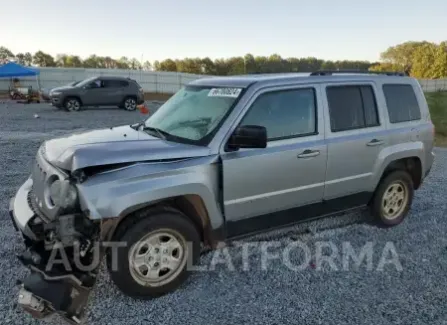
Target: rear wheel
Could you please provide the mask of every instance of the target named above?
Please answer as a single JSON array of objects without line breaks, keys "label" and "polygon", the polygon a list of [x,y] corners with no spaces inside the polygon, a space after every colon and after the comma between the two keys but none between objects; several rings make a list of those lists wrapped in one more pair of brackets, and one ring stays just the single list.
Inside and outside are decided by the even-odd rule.
[{"label": "rear wheel", "polygon": [[408,213],[411,206],[414,193],[413,181],[410,175],[405,171],[398,170],[390,173],[382,180],[376,190],[372,203],[372,214],[381,226],[393,226],[402,222]]},{"label": "rear wheel", "polygon": [[198,260],[200,253],[200,236],[194,225],[179,211],[169,208],[165,209],[144,211],[118,230],[117,241],[126,242],[126,247],[118,251],[118,259],[115,264],[117,268],[113,269],[114,262],[111,255],[108,256],[108,265],[112,280],[123,293],[129,296],[142,299],[146,299],[159,296],[174,290],[184,282],[189,274],[188,265],[188,259],[194,263]]},{"label": "rear wheel", "polygon": [[67,98],[64,103],[64,108],[68,111],[79,111],[81,108],[81,103],[79,99],[75,98]]},{"label": "rear wheel", "polygon": [[124,109],[128,111],[132,111],[136,110],[137,106],[137,103],[135,98],[133,97],[128,97],[124,99],[123,105]]}]

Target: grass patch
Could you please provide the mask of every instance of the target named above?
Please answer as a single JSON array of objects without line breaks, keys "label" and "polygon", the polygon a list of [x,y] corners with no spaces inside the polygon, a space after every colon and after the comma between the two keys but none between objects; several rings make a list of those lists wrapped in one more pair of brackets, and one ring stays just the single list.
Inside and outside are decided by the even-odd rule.
[{"label": "grass patch", "polygon": [[447,92],[433,92],[431,93],[425,93],[426,98],[430,109],[431,119],[435,126],[436,130],[436,134],[435,145],[447,147]]}]

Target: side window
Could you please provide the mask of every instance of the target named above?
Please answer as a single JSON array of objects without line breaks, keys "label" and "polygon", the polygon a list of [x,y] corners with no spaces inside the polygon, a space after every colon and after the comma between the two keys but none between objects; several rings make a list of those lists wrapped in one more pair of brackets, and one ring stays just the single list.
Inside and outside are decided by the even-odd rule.
[{"label": "side window", "polygon": [[255,125],[264,126],[267,130],[268,140],[276,140],[300,136],[315,134],[317,133],[316,116],[316,97],[314,88],[301,89],[278,91],[265,93],[259,96],[252,105],[240,124],[243,125]]},{"label": "side window", "polygon": [[386,100],[390,122],[395,123],[417,120],[421,119],[421,114],[417,99],[412,86],[411,85],[389,84],[383,85],[383,89]]},{"label": "side window", "polygon": [[371,86],[361,86],[360,88],[363,101],[364,112],[365,116],[365,123],[367,127],[377,126],[380,125],[378,117],[376,101],[375,97],[374,92]]},{"label": "side window", "polygon": [[120,80],[104,80],[103,83],[103,87],[108,88],[120,88],[122,87],[121,82]]},{"label": "side window", "polygon": [[129,82],[127,81],[121,80],[120,82],[119,80],[120,87],[128,87],[129,86]]},{"label": "side window", "polygon": [[89,84],[88,88],[93,89],[99,88],[103,87],[103,81],[102,81],[98,79],[96,80],[95,80]]},{"label": "side window", "polygon": [[327,87],[327,96],[329,107],[331,130],[332,132],[336,132],[356,129],[375,126],[379,125],[379,120],[377,110],[377,106],[373,89],[371,86],[362,85],[360,86],[335,86]]}]

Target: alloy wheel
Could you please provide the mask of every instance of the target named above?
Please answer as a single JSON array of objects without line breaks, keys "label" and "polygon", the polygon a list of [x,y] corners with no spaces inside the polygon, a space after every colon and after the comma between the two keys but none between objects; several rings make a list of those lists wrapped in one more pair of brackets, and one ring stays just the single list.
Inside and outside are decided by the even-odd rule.
[{"label": "alloy wheel", "polygon": [[135,99],[131,98],[129,98],[125,100],[124,106],[126,110],[131,111],[135,110],[136,108],[136,103]]},{"label": "alloy wheel", "polygon": [[163,285],[170,282],[176,278],[186,264],[188,250],[184,237],[176,231],[169,229],[164,229],[152,232],[143,237],[139,242],[135,243],[129,251],[128,257],[129,261],[129,269],[132,276],[135,281],[144,286],[151,286],[155,287]]},{"label": "alloy wheel", "polygon": [[396,181],[391,183],[385,191],[382,200],[382,212],[385,219],[392,220],[398,218],[405,209],[408,202],[408,192],[407,185],[401,181]]}]

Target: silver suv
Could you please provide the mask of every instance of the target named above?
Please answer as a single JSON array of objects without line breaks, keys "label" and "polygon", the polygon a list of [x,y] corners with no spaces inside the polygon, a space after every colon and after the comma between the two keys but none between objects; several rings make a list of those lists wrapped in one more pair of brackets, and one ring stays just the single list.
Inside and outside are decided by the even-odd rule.
[{"label": "silver suv", "polygon": [[131,111],[135,110],[139,104],[144,103],[144,92],[140,85],[134,80],[129,78],[113,76],[102,76],[100,77],[92,77],[76,83],[53,89],[49,92],[49,95],[52,105],[58,108],[64,108],[68,111],[78,111],[84,106],[117,106],[126,110]]},{"label": "silver suv", "polygon": [[[416,80],[399,74],[335,73],[320,71],[306,76],[291,74],[205,78],[193,82],[178,92],[147,120],[137,124],[92,131],[47,141],[39,149],[31,176],[21,187],[11,201],[10,210],[14,225],[23,235],[28,250],[19,258],[31,271],[30,276],[22,281],[19,303],[34,316],[41,317],[56,311],[72,322],[80,322],[90,290],[95,282],[99,262],[87,270],[81,266],[94,260],[97,251],[106,256],[112,280],[125,295],[143,299],[158,296],[175,289],[186,279],[192,264],[197,263],[202,246],[214,248],[221,241],[342,211],[355,207],[369,206],[377,223],[382,226],[393,226],[402,222],[411,207],[414,190],[418,189],[432,166],[434,129],[423,93]],[[54,250],[63,247],[66,261],[54,263]]]}]

